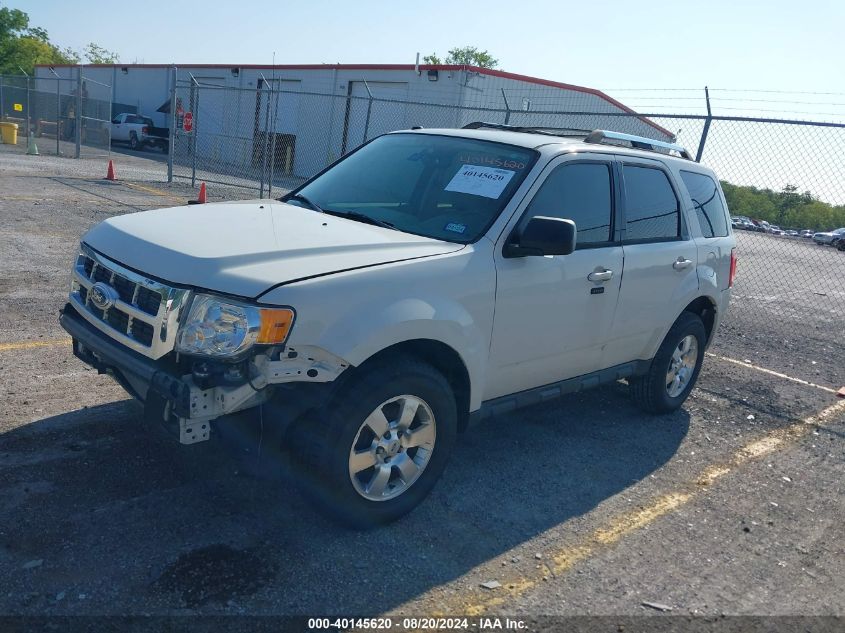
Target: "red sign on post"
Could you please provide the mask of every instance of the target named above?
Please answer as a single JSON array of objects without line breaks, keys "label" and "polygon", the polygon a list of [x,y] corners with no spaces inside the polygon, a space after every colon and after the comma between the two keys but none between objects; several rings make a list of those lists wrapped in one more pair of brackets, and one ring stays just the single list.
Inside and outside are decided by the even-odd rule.
[{"label": "red sign on post", "polygon": [[193,117],[192,112],[189,111],[184,114],[183,123],[183,130],[186,132],[191,132],[193,125]]}]

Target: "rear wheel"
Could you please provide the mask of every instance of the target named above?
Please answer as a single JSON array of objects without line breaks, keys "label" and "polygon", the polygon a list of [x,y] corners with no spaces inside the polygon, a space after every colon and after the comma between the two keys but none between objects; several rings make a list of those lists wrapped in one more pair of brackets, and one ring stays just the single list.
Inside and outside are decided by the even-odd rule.
[{"label": "rear wheel", "polygon": [[135,150],[140,149],[140,145],[139,141],[135,132],[131,132],[129,140],[129,145],[130,149]]},{"label": "rear wheel", "polygon": [[323,410],[297,423],[289,436],[293,461],[298,464],[297,477],[307,498],[323,513],[353,528],[366,528],[392,521],[411,511],[427,496],[445,468],[455,440],[457,421],[455,398],[448,383],[442,375],[429,365],[412,359],[373,367],[360,377],[346,384]]},{"label": "rear wheel", "polygon": [[683,312],[670,329],[653,360],[648,372],[643,376],[630,379],[631,394],[635,402],[641,409],[653,413],[665,413],[677,410],[684,402],[695,385],[702,364],[706,342],[706,330],[700,316],[690,312]]}]

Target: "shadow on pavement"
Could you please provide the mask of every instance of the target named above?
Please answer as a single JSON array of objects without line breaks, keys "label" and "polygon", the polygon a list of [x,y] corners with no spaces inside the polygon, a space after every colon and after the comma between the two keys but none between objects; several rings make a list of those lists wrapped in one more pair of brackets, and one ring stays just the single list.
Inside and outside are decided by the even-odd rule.
[{"label": "shadow on pavement", "polygon": [[6,579],[0,610],[6,613],[221,613],[371,614],[389,610],[552,528],[576,518],[650,474],[673,456],[688,430],[689,416],[683,411],[664,417],[641,416],[629,403],[624,387],[613,386],[497,418],[460,437],[444,478],[421,508],[393,525],[363,534],[338,528],[314,513],[289,482],[275,483],[243,476],[237,462],[217,443],[183,446],[145,428],[137,403],[122,401],[44,419],[0,436],[0,513],[4,526],[0,535],[0,575]]}]

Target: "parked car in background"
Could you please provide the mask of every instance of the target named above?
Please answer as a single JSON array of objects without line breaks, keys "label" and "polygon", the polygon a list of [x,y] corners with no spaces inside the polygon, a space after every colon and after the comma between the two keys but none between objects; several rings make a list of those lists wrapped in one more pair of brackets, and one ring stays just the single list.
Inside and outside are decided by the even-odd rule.
[{"label": "parked car in background", "polygon": [[829,232],[818,232],[814,234],[812,238],[815,243],[819,245],[833,245],[841,236],[845,235],[845,226]]},{"label": "parked car in background", "polygon": [[806,238],[810,239],[812,238],[814,233],[812,230],[807,229],[800,231],[800,235],[802,238]]},{"label": "parked car in background", "polygon": [[111,142],[127,143],[132,150],[141,150],[148,146],[158,147],[167,153],[169,142],[169,129],[155,126],[151,118],[131,113],[120,113],[111,122]]},{"label": "parked car in background", "polygon": [[799,236],[799,232],[796,230],[786,230],[785,232],[784,230],[784,235],[792,237],[796,237]]},{"label": "parked car in background", "polygon": [[739,230],[749,230],[753,231],[757,229],[751,219],[745,216],[732,216],[731,221],[732,227]]},{"label": "parked car in background", "polygon": [[767,233],[775,235],[783,235],[783,231],[779,226],[773,225],[769,225],[766,230]]}]

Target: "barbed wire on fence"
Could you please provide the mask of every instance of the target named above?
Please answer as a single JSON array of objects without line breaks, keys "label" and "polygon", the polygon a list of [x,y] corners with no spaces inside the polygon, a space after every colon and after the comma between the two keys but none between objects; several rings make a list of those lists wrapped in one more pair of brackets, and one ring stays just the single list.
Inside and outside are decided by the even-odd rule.
[{"label": "barbed wire on fence", "polygon": [[[675,138],[720,175],[732,213],[752,218],[772,231],[736,231],[740,253],[753,253],[757,263],[744,276],[741,266],[727,327],[746,335],[747,323],[778,322],[779,331],[797,334],[809,319],[842,329],[845,294],[833,280],[845,278],[845,254],[828,247],[816,246],[812,239],[779,233],[791,230],[817,231],[845,226],[845,161],[840,160],[845,144],[845,124],[812,120],[744,116],[715,110],[696,113],[575,108],[564,109],[540,108],[546,92],[531,93],[523,109],[520,93],[503,91],[498,103],[479,98],[464,105],[376,97],[371,94],[341,94],[279,89],[236,89],[179,82],[174,87],[174,99],[193,106],[194,126],[191,131],[174,130],[173,178],[208,181],[252,189],[261,197],[294,188],[346,154],[383,133],[415,127],[456,129],[476,120],[512,126],[578,130],[609,129],[658,139]],[[761,344],[758,335],[747,334],[757,347]],[[820,276],[815,271],[819,266],[827,272]],[[758,266],[760,261],[770,261],[772,265]]]},{"label": "barbed wire on fence", "polygon": [[[731,213],[756,221],[753,230],[735,230],[741,260],[745,252],[758,263],[739,273],[727,327],[738,333],[733,342],[748,340],[757,354],[771,335],[753,330],[770,323],[780,346],[786,337],[821,336],[802,331],[806,322],[821,323],[832,332],[843,333],[845,256],[824,240],[784,234],[788,231],[820,232],[845,226],[845,123],[819,120],[819,112],[807,119],[797,118],[784,109],[765,117],[769,108],[745,110],[743,104],[770,103],[839,107],[839,93],[711,89],[708,109],[707,93],[698,88],[631,89],[633,108],[579,94],[562,97],[549,90],[501,87],[482,94],[469,83],[464,94],[448,89],[425,100],[386,90],[376,94],[365,80],[339,93],[328,83],[309,90],[289,89],[284,79],[261,77],[261,83],[251,88],[211,85],[206,78],[173,74],[166,110],[168,172],[162,180],[219,183],[266,197],[292,189],[361,145],[385,133],[412,128],[459,128],[476,121],[519,127],[589,132],[594,129],[616,130],[660,140],[674,139],[715,170],[721,179]],[[21,121],[25,134],[42,141],[42,150],[69,156],[103,154],[111,148],[110,119],[119,112],[137,112],[132,105],[114,103],[110,85],[88,79],[82,74],[66,78],[0,78],[0,119]],[[784,99],[743,98],[743,94],[784,94]],[[820,96],[816,101],[796,95]]]}]

